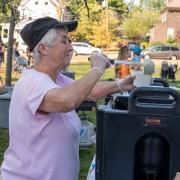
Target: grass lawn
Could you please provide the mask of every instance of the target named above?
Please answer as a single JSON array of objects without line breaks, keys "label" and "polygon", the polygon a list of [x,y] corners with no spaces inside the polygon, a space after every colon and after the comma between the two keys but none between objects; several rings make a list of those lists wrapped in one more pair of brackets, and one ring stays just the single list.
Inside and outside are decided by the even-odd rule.
[{"label": "grass lawn", "polygon": [[[85,180],[88,172],[89,167],[95,152],[95,146],[93,146],[86,150],[80,150],[80,159],[81,167],[79,180]],[[76,79],[79,79],[89,71],[90,71],[90,65],[88,64],[84,64],[84,63],[82,64],[73,64],[68,68],[71,70],[75,71],[75,75]],[[0,165],[4,157],[3,156],[4,152],[6,149],[8,145],[8,131],[4,129],[0,129]],[[104,76],[102,76],[101,80],[106,80],[110,78],[114,78],[114,69],[113,67],[109,69],[106,72]],[[176,82],[168,82],[172,85],[175,86],[180,87],[180,69],[178,69],[178,71],[176,75]],[[93,112],[86,112],[87,115],[94,124],[96,123],[96,115],[95,111],[91,111]],[[159,77],[160,71],[160,66],[156,66],[156,71],[154,75],[154,77]],[[16,78],[14,73],[13,75],[13,78],[16,82],[17,76]],[[4,73],[0,75],[4,78],[5,76],[5,74]],[[102,101],[98,101],[98,103],[102,103]]]}]

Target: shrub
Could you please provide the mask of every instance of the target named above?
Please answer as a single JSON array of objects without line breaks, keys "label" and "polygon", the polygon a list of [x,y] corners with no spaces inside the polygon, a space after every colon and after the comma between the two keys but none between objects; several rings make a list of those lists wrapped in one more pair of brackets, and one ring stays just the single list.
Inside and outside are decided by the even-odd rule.
[{"label": "shrub", "polygon": [[150,46],[161,45],[166,45],[162,42],[156,41],[158,42],[154,42],[150,43]]},{"label": "shrub", "polygon": [[175,38],[171,35],[169,35],[167,39],[167,43],[170,44],[174,44],[176,42]]},{"label": "shrub", "polygon": [[141,42],[140,46],[145,48],[145,50],[148,46],[149,48],[149,43],[147,42]]}]

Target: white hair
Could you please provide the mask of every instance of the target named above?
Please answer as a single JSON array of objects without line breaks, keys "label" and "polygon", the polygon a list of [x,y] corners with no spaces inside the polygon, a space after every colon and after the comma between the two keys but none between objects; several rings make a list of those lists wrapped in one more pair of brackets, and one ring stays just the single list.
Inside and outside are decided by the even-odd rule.
[{"label": "white hair", "polygon": [[51,47],[56,39],[57,39],[60,31],[63,30],[68,31],[67,27],[65,26],[61,28],[53,28],[48,31],[38,43],[33,50],[33,56],[35,65],[36,64],[39,62],[41,54],[39,52],[38,48],[38,44],[41,43],[45,45],[46,46]]}]

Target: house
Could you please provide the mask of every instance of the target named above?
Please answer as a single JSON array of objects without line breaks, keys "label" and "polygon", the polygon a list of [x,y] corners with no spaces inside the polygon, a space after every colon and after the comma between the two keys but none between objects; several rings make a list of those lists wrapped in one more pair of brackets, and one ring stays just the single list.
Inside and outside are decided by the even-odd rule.
[{"label": "house", "polygon": [[166,6],[161,12],[161,21],[151,29],[150,36],[150,42],[167,42],[168,39],[171,38],[175,39],[180,42],[180,0],[167,0],[166,2]]},{"label": "house", "polygon": [[[72,17],[68,16],[68,15],[62,3],[61,4],[61,0],[22,0],[19,5],[18,9],[20,13],[20,20],[16,25],[14,33],[14,36],[17,41],[21,43],[22,42],[23,43],[21,38],[20,37],[20,32],[23,27],[28,23],[35,19],[43,17],[48,16],[64,21],[66,21],[70,19]],[[4,43],[6,43],[8,40],[9,23],[3,23],[5,24],[1,24],[2,28],[2,32],[1,36]]]},{"label": "house", "polygon": [[20,13],[20,19],[30,19],[28,20],[36,19],[41,17],[48,16],[55,18],[60,19],[60,14],[61,8],[62,6],[60,1],[58,0],[22,0],[18,8],[18,9]]}]

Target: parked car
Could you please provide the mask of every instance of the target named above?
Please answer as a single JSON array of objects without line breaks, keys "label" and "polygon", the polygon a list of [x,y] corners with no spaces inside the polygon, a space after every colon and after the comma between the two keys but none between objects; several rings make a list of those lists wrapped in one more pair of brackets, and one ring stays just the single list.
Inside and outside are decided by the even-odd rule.
[{"label": "parked car", "polygon": [[160,45],[156,45],[158,46],[153,46],[147,49],[142,52],[142,56],[145,58],[160,59],[169,59],[173,60],[180,59],[180,49],[176,46]]},{"label": "parked car", "polygon": [[83,55],[90,55],[94,52],[97,52],[102,53],[103,51],[99,48],[94,47],[87,43],[79,42],[73,42],[72,44],[74,51],[75,55],[83,54],[81,55],[85,54]]}]

